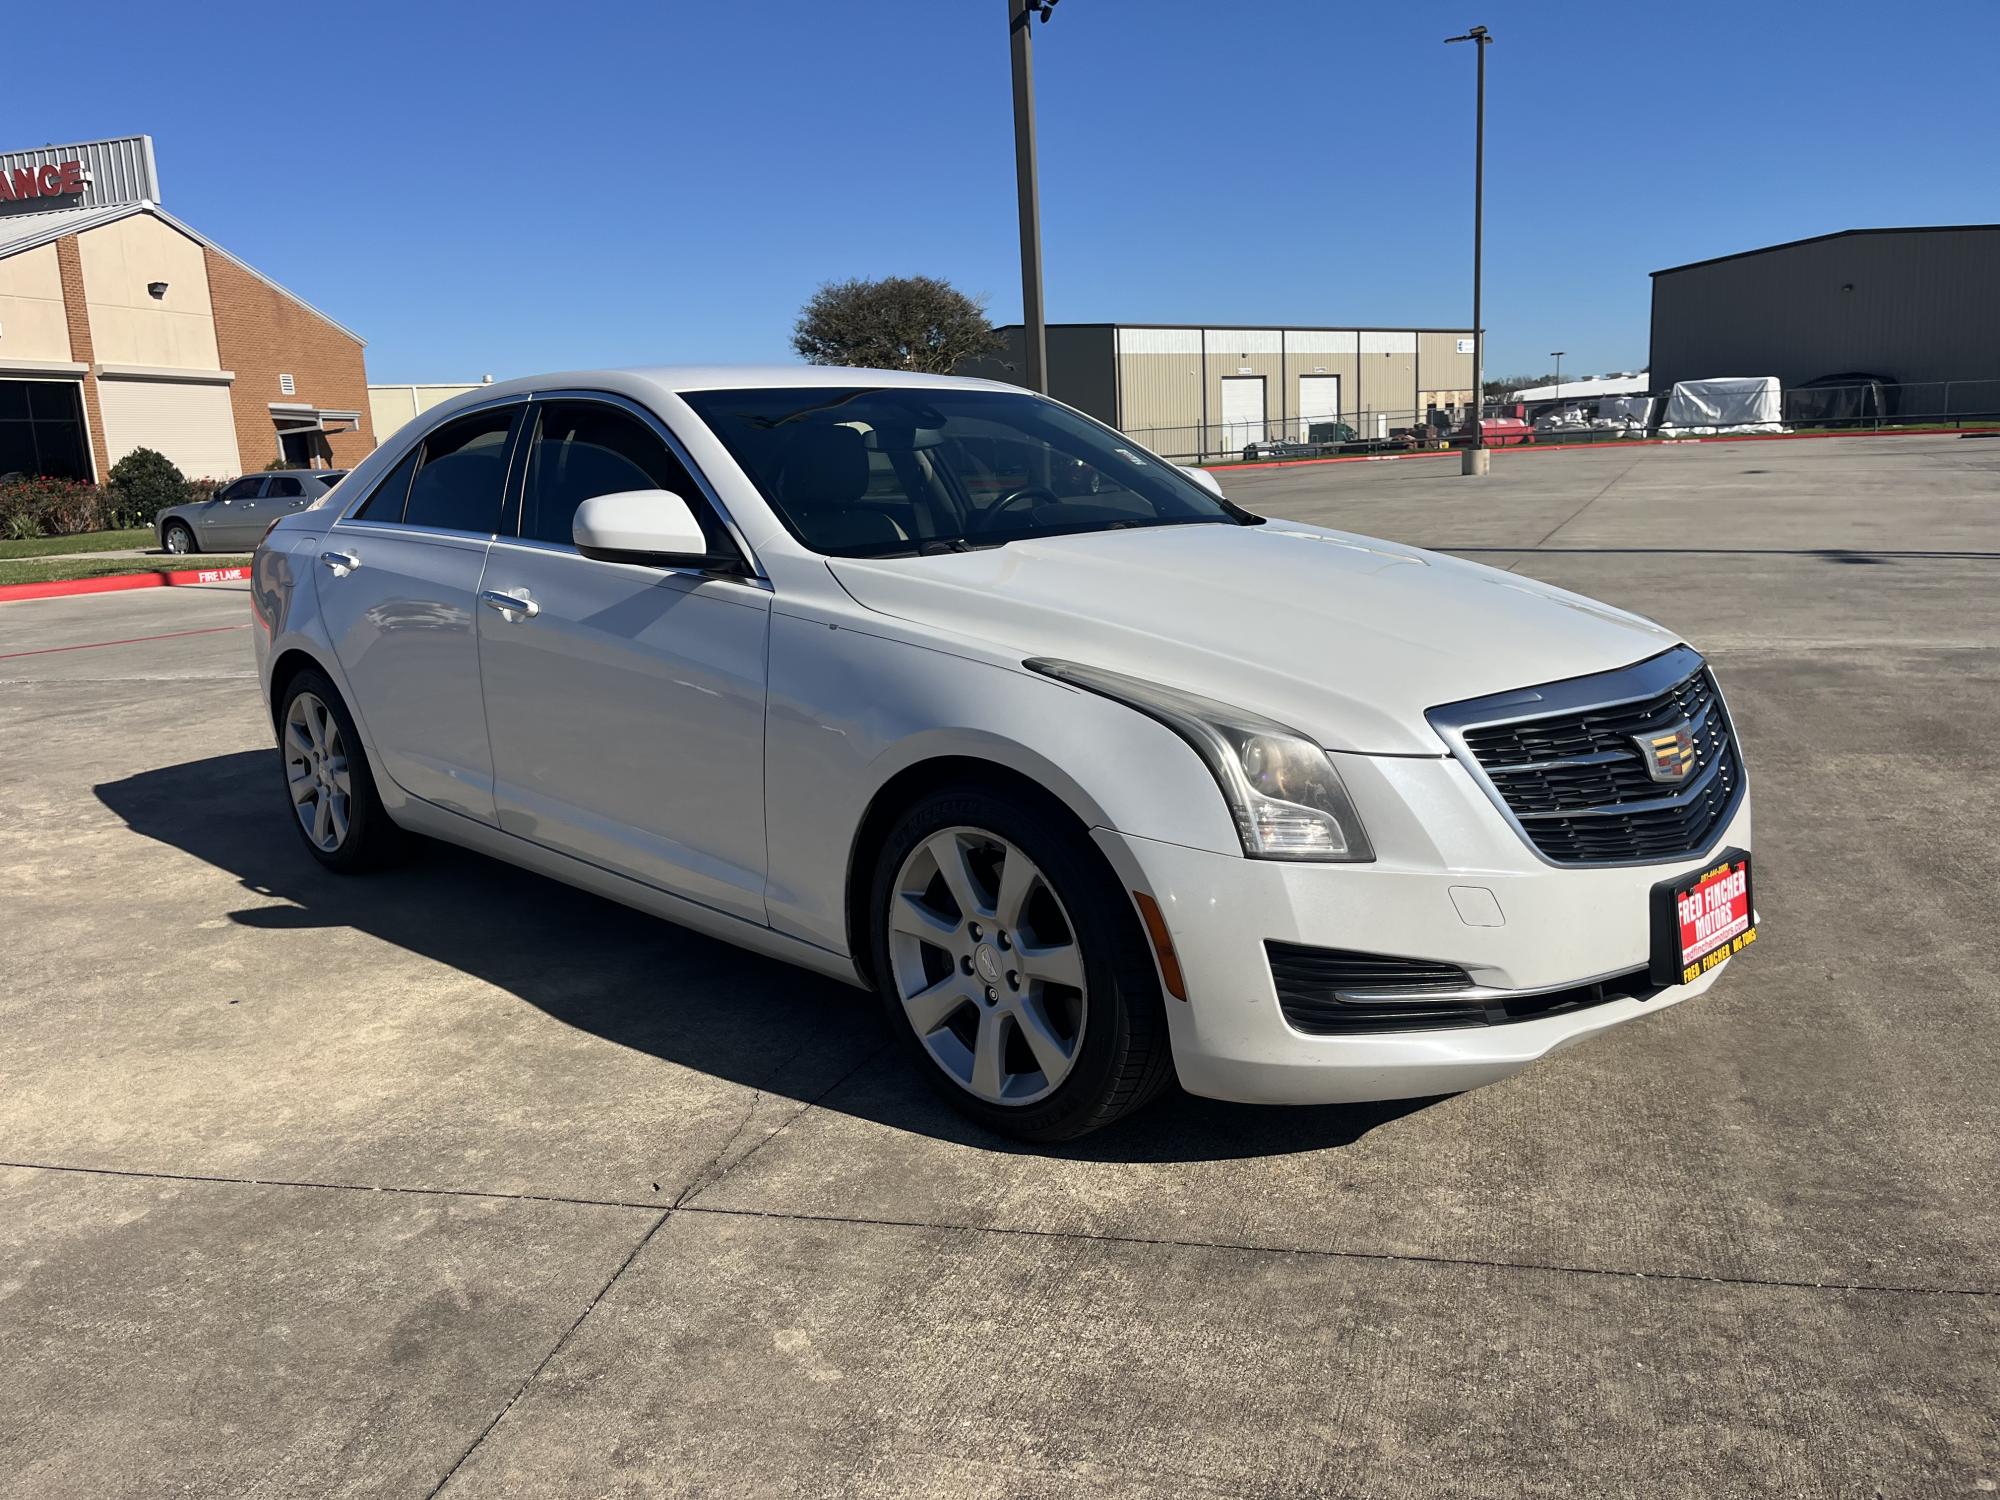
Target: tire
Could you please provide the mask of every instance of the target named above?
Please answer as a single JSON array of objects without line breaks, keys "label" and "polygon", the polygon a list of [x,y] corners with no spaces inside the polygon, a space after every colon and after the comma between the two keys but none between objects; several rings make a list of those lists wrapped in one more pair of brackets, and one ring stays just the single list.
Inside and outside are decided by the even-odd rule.
[{"label": "tire", "polygon": [[[190,527],[181,521],[175,520],[168,523],[162,530],[161,537],[163,551],[177,555],[193,554],[200,550],[196,539]],[[181,545],[175,546],[177,540]]]},{"label": "tire", "polygon": [[276,719],[282,792],[287,817],[309,853],[325,868],[343,874],[358,874],[390,864],[403,854],[407,838],[389,817],[378,796],[364,747],[348,708],[327,678],[316,669],[303,669],[286,686]]},{"label": "tire", "polygon": [[[872,960],[889,1026],[918,1069],[952,1106],[992,1131],[1043,1144],[1067,1140],[1106,1126],[1152,1100],[1172,1077],[1171,1054],[1157,972],[1131,903],[1083,832],[1057,811],[974,787],[935,791],[911,807],[893,827],[875,864],[869,904]],[[970,893],[971,915],[953,892],[955,882]],[[954,853],[963,856],[952,874],[944,866]]]}]

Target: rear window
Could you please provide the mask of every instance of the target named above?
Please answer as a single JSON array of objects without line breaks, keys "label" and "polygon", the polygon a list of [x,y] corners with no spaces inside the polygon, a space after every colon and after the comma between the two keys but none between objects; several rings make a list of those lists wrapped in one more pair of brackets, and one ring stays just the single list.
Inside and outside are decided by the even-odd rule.
[{"label": "rear window", "polygon": [[513,428],[521,407],[517,405],[472,414],[442,426],[397,464],[356,512],[354,518],[447,530],[490,533],[498,530]]}]

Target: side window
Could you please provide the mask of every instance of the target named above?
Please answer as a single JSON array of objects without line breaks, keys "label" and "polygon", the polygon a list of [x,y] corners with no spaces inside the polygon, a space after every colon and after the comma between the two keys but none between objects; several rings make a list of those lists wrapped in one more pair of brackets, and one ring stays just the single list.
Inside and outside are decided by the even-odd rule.
[{"label": "side window", "polygon": [[700,522],[712,553],[734,551],[690,473],[669,448],[640,420],[614,406],[588,401],[552,401],[541,405],[539,429],[530,455],[518,533],[524,538],[562,544],[571,544],[574,514],[584,499],[634,489],[664,489],[685,499]]},{"label": "side window", "polygon": [[512,406],[468,416],[446,424],[425,440],[401,519],[408,525],[474,532],[492,532],[499,527],[509,448],[508,439],[521,408]]},{"label": "side window", "polygon": [[302,495],[303,489],[300,479],[288,477],[275,477],[270,480],[267,495],[273,498],[293,498]]},{"label": "side window", "polygon": [[422,445],[410,452],[376,487],[355,513],[353,519],[364,519],[380,522],[401,522],[412,479],[422,454]]},{"label": "side window", "polygon": [[261,476],[253,476],[239,479],[221,490],[214,498],[221,500],[239,501],[254,498],[260,493],[265,482]]}]

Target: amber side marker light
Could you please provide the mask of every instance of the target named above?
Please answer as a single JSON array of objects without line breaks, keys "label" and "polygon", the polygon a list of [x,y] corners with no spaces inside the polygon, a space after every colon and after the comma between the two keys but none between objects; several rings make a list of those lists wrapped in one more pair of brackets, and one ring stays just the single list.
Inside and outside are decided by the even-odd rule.
[{"label": "amber side marker light", "polygon": [[1172,940],[1157,902],[1148,894],[1134,890],[1132,895],[1156,955],[1165,987],[1174,998],[1185,1001],[1187,997],[1184,978]]}]

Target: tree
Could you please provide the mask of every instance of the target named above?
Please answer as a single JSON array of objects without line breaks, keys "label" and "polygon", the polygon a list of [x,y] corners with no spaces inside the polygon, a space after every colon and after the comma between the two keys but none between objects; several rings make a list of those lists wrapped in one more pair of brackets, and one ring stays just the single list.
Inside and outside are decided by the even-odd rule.
[{"label": "tree", "polygon": [[965,359],[999,351],[1001,342],[987,319],[984,302],[963,294],[942,279],[914,276],[824,283],[801,311],[794,331],[793,346],[808,363],[950,373]]},{"label": "tree", "polygon": [[139,446],[125,455],[111,468],[108,487],[122,525],[150,526],[159,510],[184,503],[188,497],[187,484],[182,472],[160,452]]}]

